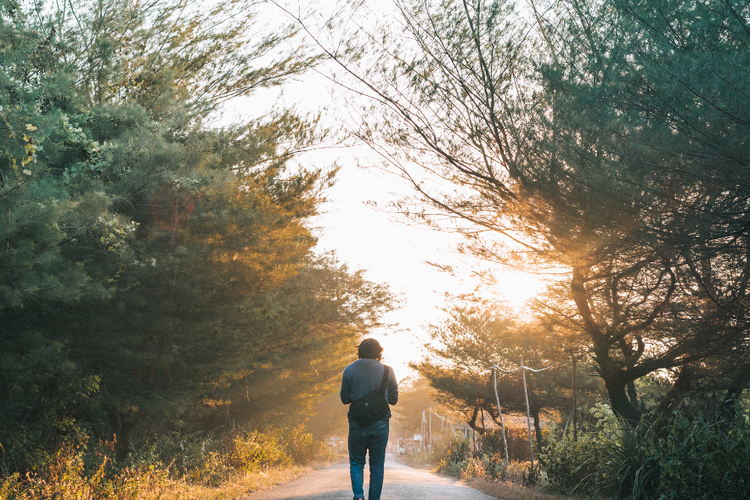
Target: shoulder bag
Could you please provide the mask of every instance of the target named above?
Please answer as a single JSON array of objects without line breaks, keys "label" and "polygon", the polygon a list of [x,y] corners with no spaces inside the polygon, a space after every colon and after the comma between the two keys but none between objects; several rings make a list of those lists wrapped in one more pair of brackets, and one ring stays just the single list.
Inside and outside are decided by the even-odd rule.
[{"label": "shoulder bag", "polygon": [[384,369],[383,378],[379,389],[374,390],[350,404],[349,412],[355,422],[361,427],[366,427],[372,424],[386,416],[390,407],[386,400],[385,395],[390,369],[388,366],[384,365]]}]

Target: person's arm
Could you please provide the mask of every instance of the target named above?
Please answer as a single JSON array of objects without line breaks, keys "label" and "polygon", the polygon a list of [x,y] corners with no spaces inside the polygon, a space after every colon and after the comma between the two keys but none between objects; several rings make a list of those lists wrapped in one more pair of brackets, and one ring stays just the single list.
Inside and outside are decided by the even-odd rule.
[{"label": "person's arm", "polygon": [[398,401],[398,384],[393,370],[391,367],[388,383],[388,401],[389,405],[396,405]]},{"label": "person's arm", "polygon": [[347,375],[347,371],[345,370],[342,376],[342,380],[340,394],[340,398],[343,404],[349,404],[353,402],[351,398],[351,389],[349,377]]}]

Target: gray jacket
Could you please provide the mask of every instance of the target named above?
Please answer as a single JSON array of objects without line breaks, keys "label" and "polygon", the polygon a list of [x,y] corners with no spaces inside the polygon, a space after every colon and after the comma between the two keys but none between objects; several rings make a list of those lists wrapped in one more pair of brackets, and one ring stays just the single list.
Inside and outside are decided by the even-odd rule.
[{"label": "gray jacket", "polygon": [[[380,361],[372,359],[359,359],[346,367],[343,373],[340,393],[340,397],[343,404],[349,404],[364,396],[374,390],[377,390],[382,382],[384,366]],[[388,383],[386,387],[386,399],[390,406],[398,403],[398,385],[393,371],[391,367]],[[354,423],[350,415],[347,416],[350,424]],[[389,419],[391,415],[390,409],[385,419]]]}]

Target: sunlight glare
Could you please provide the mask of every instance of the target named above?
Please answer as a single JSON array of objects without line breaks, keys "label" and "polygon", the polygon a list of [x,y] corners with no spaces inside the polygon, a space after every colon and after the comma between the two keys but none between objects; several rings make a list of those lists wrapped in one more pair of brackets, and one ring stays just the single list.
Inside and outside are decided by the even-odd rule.
[{"label": "sunlight glare", "polygon": [[495,298],[505,303],[519,313],[523,313],[528,301],[534,298],[544,287],[544,282],[539,276],[529,273],[518,271],[508,270],[497,273],[496,279],[497,284],[493,291],[498,296]]}]

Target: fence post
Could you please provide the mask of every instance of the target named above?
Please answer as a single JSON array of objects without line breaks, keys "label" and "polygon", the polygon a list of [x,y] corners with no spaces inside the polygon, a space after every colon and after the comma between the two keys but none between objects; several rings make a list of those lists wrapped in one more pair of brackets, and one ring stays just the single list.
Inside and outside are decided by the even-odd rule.
[{"label": "fence post", "polygon": [[508,447],[507,443],[506,434],[502,412],[497,388],[497,365],[496,362],[493,366],[494,388],[500,421],[501,429],[503,440],[505,456],[506,467],[510,466],[509,465],[509,460]]},{"label": "fence post", "polygon": [[524,364],[523,358],[521,356],[521,367],[523,384],[526,402],[527,425],[528,427],[528,436],[530,449],[531,463],[531,470],[533,473],[534,467],[534,456],[532,440],[532,435],[530,419],[530,409],[528,393],[525,374],[526,372],[526,368]]}]

